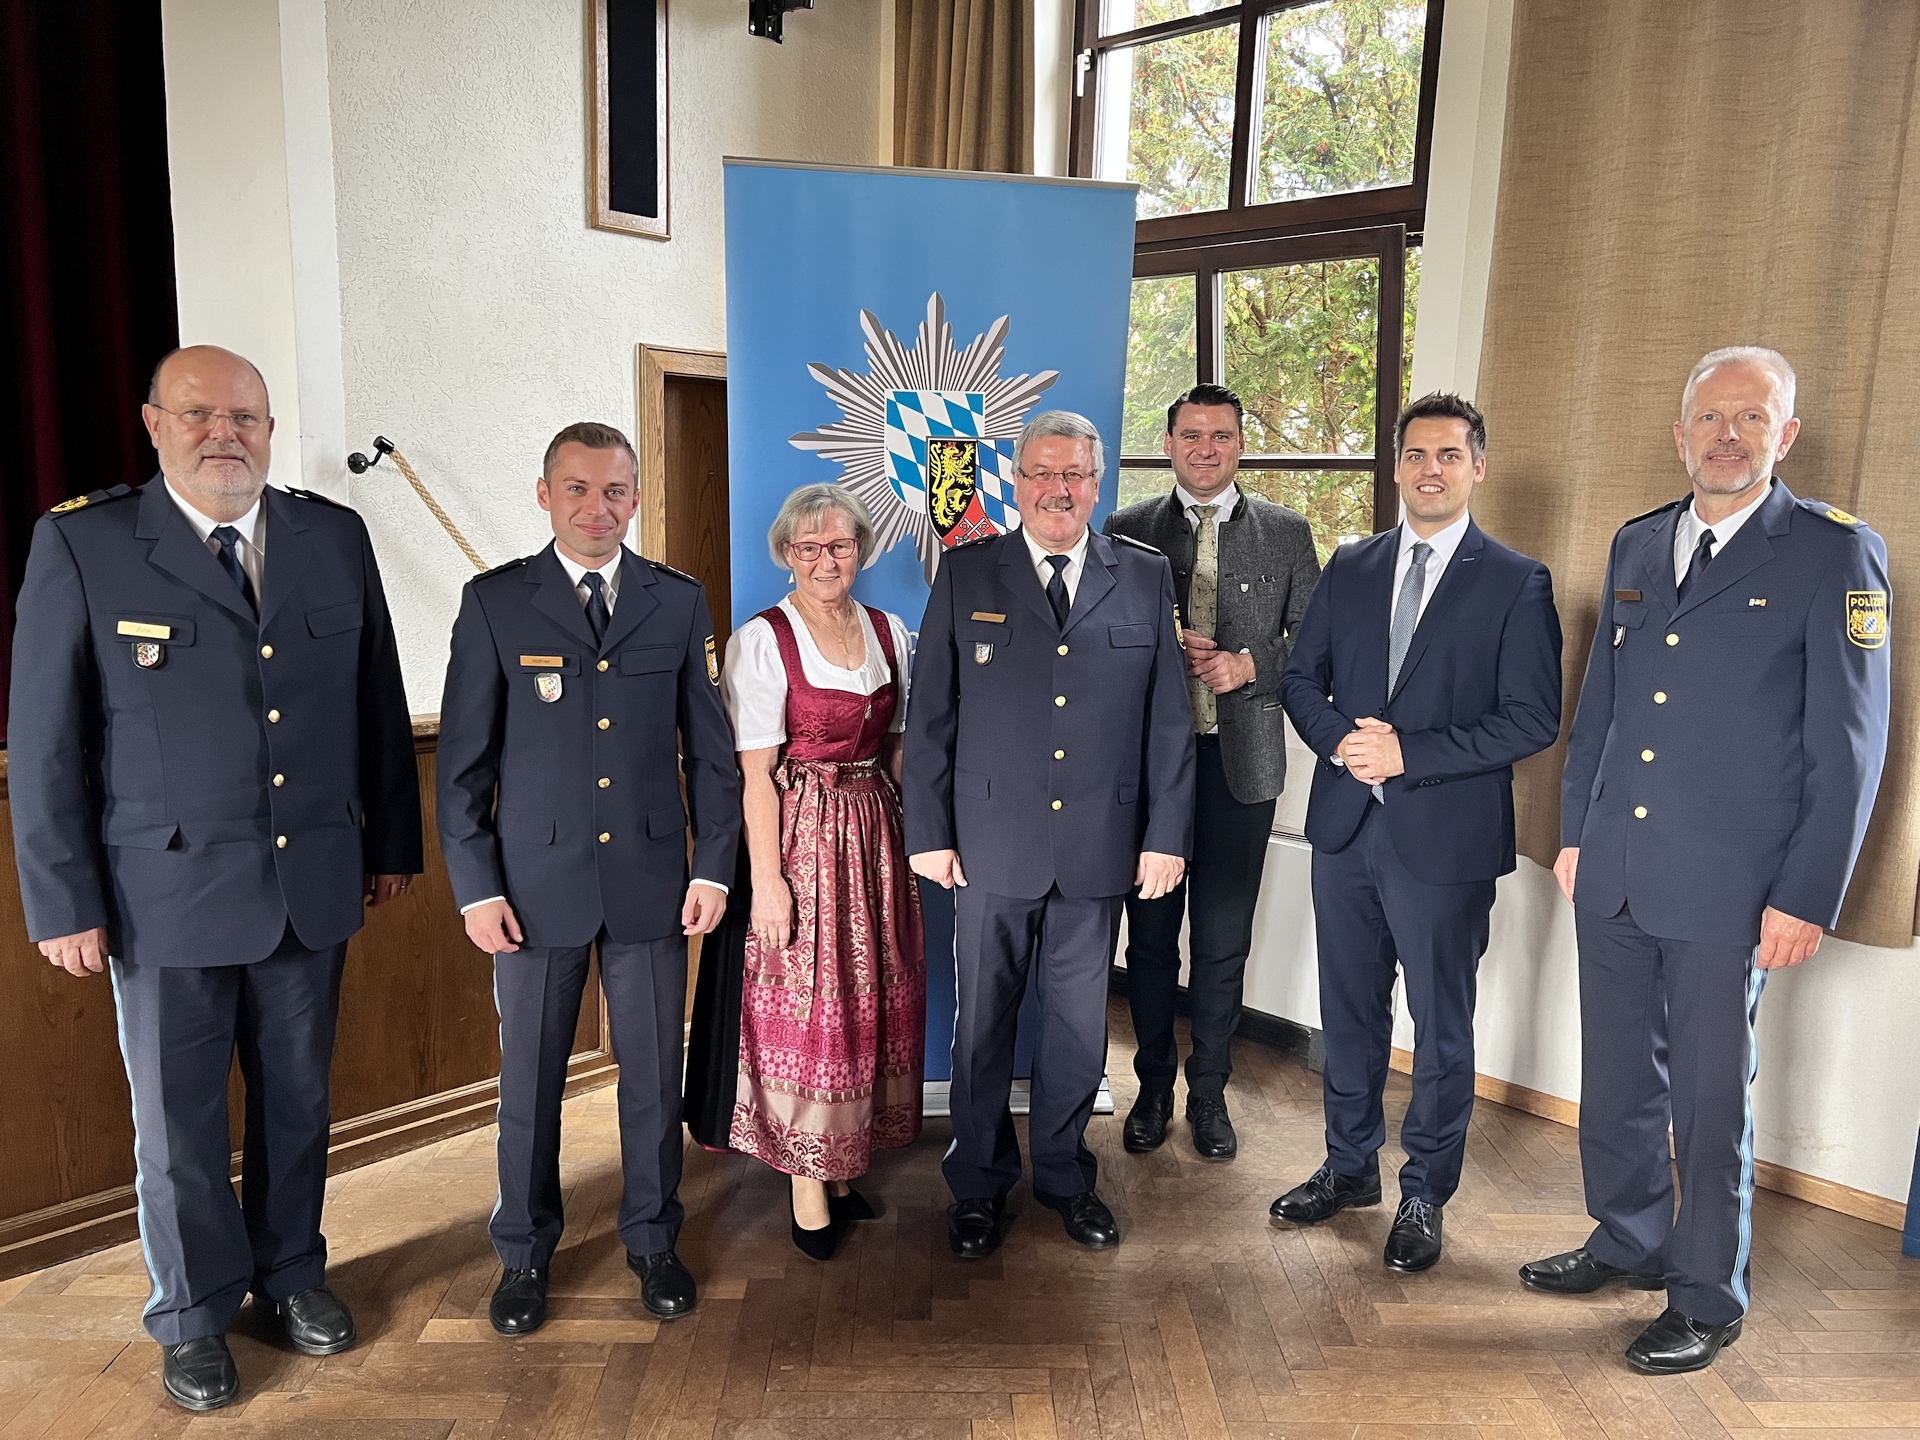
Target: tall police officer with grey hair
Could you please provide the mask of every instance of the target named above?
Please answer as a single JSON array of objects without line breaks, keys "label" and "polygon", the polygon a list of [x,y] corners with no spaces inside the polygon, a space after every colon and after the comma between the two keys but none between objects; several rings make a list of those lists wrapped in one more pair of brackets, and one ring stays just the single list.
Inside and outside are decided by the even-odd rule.
[{"label": "tall police officer with grey hair", "polygon": [[[1751,1082],[1757,1063],[1753,1022],[1767,972],[1808,960],[1838,916],[1882,773],[1890,712],[1889,595],[1884,542],[1858,518],[1820,502],[1798,500],[1771,471],[1797,437],[1794,371],[1777,352],[1744,345],[1708,353],[1688,376],[1674,436],[1693,494],[1627,523],[1615,537],[1562,783],[1562,849],[1554,873],[1576,910],[1583,1039],[1580,1139],[1587,1206],[1598,1225],[1584,1247],[1521,1267],[1524,1283],[1554,1293],[1588,1293],[1610,1283],[1667,1291],[1668,1307],[1625,1352],[1636,1369],[1667,1374],[1702,1369],[1739,1336],[1749,1300],[1754,1164]],[[1681,1197],[1676,1217],[1668,1138],[1671,1124]]]},{"label": "tall police officer with grey hair", "polygon": [[1069,1237],[1095,1249],[1118,1244],[1118,1226],[1095,1192],[1096,1162],[1082,1138],[1105,1067],[1107,983],[1124,896],[1132,886],[1150,900],[1179,884],[1191,845],[1195,742],[1170,567],[1162,554],[1139,542],[1093,534],[1088,527],[1103,471],[1099,432],[1082,416],[1055,410],[1030,420],[1015,446],[1018,531],[957,548],[943,556],[920,630],[908,718],[904,777],[906,842],[913,870],[956,892],[957,1009],[951,1098],[954,1140],[942,1167],[957,1202],[949,1210],[949,1246],[964,1258],[981,1258],[998,1247],[1004,1199],[1021,1175],[1021,1158],[1009,1107],[1016,1016],[1034,966],[1045,1040],[1035,1053],[1029,1130],[1036,1199],[1061,1213]]},{"label": "tall police officer with grey hair", "polygon": [[[591,953],[597,953],[616,1061],[623,1183],[617,1229],[649,1312],[668,1320],[692,1312],[697,1285],[673,1248],[681,1222],[681,1081],[688,936],[710,932],[724,913],[741,821],[741,785],[730,729],[720,700],[718,659],[703,586],[689,576],[636,555],[622,543],[637,508],[635,452],[614,427],[585,421],[562,429],[547,446],[535,492],[556,537],[545,549],[470,580],[451,637],[438,758],[438,821],[451,882],[470,940],[493,956],[502,1053],[498,1150],[499,1200],[488,1227],[504,1270],[489,1309],[497,1332],[521,1337],[545,1323],[549,1263],[562,1235],[561,1100]],[[691,872],[687,852],[688,806],[694,823]]]},{"label": "tall police officer with grey hair", "polygon": [[[413,741],[392,628],[368,534],[356,513],[316,495],[266,487],[273,427],[264,379],[243,357],[206,345],[176,351],[158,365],[143,416],[160,458],[161,477],[68,501],[37,524],[18,608],[11,693],[10,784],[17,859],[29,933],[50,961],[77,976],[110,969],[133,1105],[139,1224],[153,1287],[142,1321],[164,1350],[163,1385],[183,1408],[210,1411],[232,1401],[239,1382],[224,1334],[249,1291],[280,1314],[290,1344],[309,1355],[336,1354],[355,1343],[352,1315],[325,1286],[326,1242],[319,1229],[328,1153],[330,1063],[345,942],[362,925],[363,907],[395,897],[423,864]],[[241,1199],[231,1190],[226,1082],[236,1053],[247,1087]]]}]

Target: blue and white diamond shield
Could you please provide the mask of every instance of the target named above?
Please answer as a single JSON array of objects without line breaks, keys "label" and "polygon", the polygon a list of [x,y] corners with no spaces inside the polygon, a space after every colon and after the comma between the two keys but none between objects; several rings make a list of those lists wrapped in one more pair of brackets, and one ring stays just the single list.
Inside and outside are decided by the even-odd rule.
[{"label": "blue and white diamond shield", "polygon": [[[991,438],[983,434],[986,397],[982,392],[895,390],[888,395],[885,414],[885,474],[890,487],[903,503],[915,511],[930,511],[929,442],[944,439],[974,439],[974,488],[984,520],[993,528],[986,535],[1016,529],[1020,522],[1013,492],[1013,440]],[[957,538],[942,536],[951,545],[984,536],[976,533],[955,531]]]}]

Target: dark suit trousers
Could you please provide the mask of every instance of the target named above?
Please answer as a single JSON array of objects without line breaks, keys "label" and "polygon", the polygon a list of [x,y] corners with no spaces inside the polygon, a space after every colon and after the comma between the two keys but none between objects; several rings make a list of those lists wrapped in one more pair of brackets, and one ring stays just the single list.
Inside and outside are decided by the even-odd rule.
[{"label": "dark suit trousers", "polygon": [[1245,968],[1276,801],[1242,804],[1232,796],[1225,774],[1218,734],[1198,736],[1193,857],[1185,880],[1168,895],[1149,901],[1130,894],[1126,897],[1128,992],[1137,1045],[1134,1064],[1143,1091],[1172,1091],[1178,1066],[1173,1020],[1181,961],[1179,943],[1182,921],[1190,916],[1188,997],[1192,1048],[1185,1068],[1190,1096],[1221,1098],[1232,1071],[1230,1044],[1240,1018]]},{"label": "dark suit trousers", "polygon": [[[1647,935],[1626,910],[1605,919],[1576,906],[1583,1047],[1580,1146],[1588,1212],[1599,1224],[1587,1244],[1598,1259],[1630,1270],[1666,1273],[1670,1305],[1704,1324],[1727,1325],[1748,1309],[1754,1157],[1750,1086],[1758,1064],[1753,1025],[1766,972],[1753,965],[1754,946],[1677,941]],[[1677,1159],[1681,1201],[1675,1216],[1673,1169]]]},{"label": "dark suit trousers", "polygon": [[1383,1096],[1391,1046],[1393,986],[1397,961],[1415,1026],[1413,1093],[1400,1133],[1407,1159],[1399,1175],[1401,1196],[1443,1205],[1457,1189],[1474,1097],[1474,1013],[1478,961],[1487,948],[1495,882],[1436,885],[1419,881],[1401,863],[1377,803],[1371,803],[1352,842],[1336,853],[1314,850],[1312,868],[1321,1011],[1325,1042],[1324,1103],[1329,1164],[1338,1174],[1372,1175],[1385,1135]]},{"label": "dark suit trousers", "polygon": [[991,895],[975,884],[955,890],[957,993],[950,1108],[955,1137],[941,1168],[956,1199],[1003,1197],[1018,1181],[1023,1167],[1009,1104],[1017,1017],[1030,977],[1039,990],[1040,1028],[1033,1054],[1029,1137],[1036,1190],[1070,1196],[1094,1189],[1098,1166],[1083,1136],[1105,1070],[1107,991],[1123,897],[1068,898],[1055,889],[1037,900]]},{"label": "dark suit trousers", "polygon": [[[564,1225],[560,1171],[561,1107],[592,947],[525,947],[494,957],[494,989],[502,1050],[497,1157],[500,1196],[488,1228],[501,1264],[508,1268],[547,1267],[558,1245]],[[688,944],[682,934],[638,943],[614,942],[603,931],[596,941],[619,1079],[617,1097],[624,1183],[617,1230],[630,1253],[645,1255],[672,1248],[685,1214],[677,1194],[682,1165],[681,1082]]]},{"label": "dark suit trousers", "polygon": [[[164,1346],[225,1332],[249,1291],[273,1303],[324,1283],[327,1251],[321,1231],[330,1117],[329,1081],[345,943],[310,952],[289,931],[278,950],[258,963],[189,968],[110,961],[122,1051],[132,1094],[135,1127],[136,1193],[143,1250],[154,1288],[142,1318],[149,1335]],[[241,1199],[231,1187],[227,1081],[236,1054],[246,1083]]]}]

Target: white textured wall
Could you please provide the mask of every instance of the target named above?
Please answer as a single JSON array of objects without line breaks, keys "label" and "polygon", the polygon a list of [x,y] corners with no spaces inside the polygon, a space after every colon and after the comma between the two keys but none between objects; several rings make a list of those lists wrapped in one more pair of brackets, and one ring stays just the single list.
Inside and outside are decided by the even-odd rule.
[{"label": "white textured wall", "polygon": [[[747,36],[745,0],[670,0],[671,241],[594,231],[585,226],[584,6],[577,0],[325,0],[337,233],[347,450],[366,449],[376,431],[393,439],[490,564],[536,549],[549,533],[531,495],[545,441],[566,422],[594,417],[634,431],[636,344],[725,349],[720,157],[734,155],[869,164],[879,118],[880,0],[838,0],[788,16],[784,46]],[[414,710],[437,710],[448,632],[469,567],[388,463],[351,483],[350,500],[368,519],[387,581]]]}]

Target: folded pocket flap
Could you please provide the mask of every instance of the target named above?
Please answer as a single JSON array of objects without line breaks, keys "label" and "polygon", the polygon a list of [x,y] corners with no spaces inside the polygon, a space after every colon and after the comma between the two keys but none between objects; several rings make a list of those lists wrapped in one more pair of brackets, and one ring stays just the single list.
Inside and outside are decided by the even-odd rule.
[{"label": "folded pocket flap", "polygon": [[1136,802],[1138,793],[1137,783],[1130,782],[1121,784],[1118,789],[1117,799],[1120,804],[1132,804]]},{"label": "folded pocket flap", "polygon": [[655,808],[647,813],[647,833],[651,839],[663,839],[683,833],[686,827],[686,819],[684,809],[677,803],[673,805]]},{"label": "folded pocket flap", "polygon": [[1148,623],[1114,625],[1109,627],[1110,645],[1114,647],[1135,647],[1152,645],[1154,637],[1154,627]]},{"label": "folded pocket flap", "polygon": [[103,825],[103,839],[107,845],[150,850],[165,850],[171,848],[179,832],[178,823],[171,821],[147,821],[109,817]]},{"label": "folded pocket flap", "polygon": [[364,624],[364,611],[360,601],[352,601],[307,611],[306,617],[309,634],[315,638],[322,638],[359,629]]},{"label": "folded pocket flap", "polygon": [[683,654],[679,648],[670,646],[646,646],[626,649],[619,654],[620,672],[624,675],[673,671],[678,669]]},{"label": "folded pocket flap", "polygon": [[988,776],[964,770],[956,770],[954,782],[956,793],[979,799],[989,799],[991,791],[990,780]]}]

